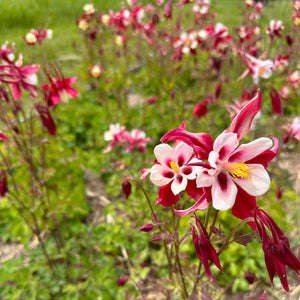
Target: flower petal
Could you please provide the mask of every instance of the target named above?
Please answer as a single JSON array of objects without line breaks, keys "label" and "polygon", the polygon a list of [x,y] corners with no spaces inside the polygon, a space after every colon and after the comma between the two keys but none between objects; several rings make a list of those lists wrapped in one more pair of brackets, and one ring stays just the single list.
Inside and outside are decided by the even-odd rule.
[{"label": "flower petal", "polygon": [[154,153],[159,163],[164,166],[169,167],[169,163],[172,161],[176,162],[177,160],[173,149],[170,145],[163,143],[164,144],[157,145],[154,149]]},{"label": "flower petal", "polygon": [[[252,196],[251,196],[238,186],[238,192],[236,198],[235,204],[232,208],[232,214],[236,217],[242,220],[247,219],[245,218],[253,217],[254,215],[255,208],[257,207],[256,201],[256,197]],[[251,221],[247,223],[255,230],[257,230],[257,228],[255,224],[255,222]]]},{"label": "flower petal", "polygon": [[179,127],[172,130],[166,133],[161,139],[162,142],[167,142],[171,140],[179,140],[184,142],[194,148],[195,155],[200,159],[207,159],[208,157],[209,152],[213,150],[213,140],[211,136],[209,134],[205,133],[191,133],[182,128]]},{"label": "flower petal", "polygon": [[238,185],[251,196],[259,196],[263,194],[269,189],[270,185],[270,178],[267,172],[263,166],[259,164],[251,164],[247,165],[251,168],[250,178],[248,179],[245,178],[241,179],[232,178],[234,182]]},{"label": "flower petal", "polygon": [[156,200],[156,205],[170,206],[178,202],[179,201],[179,197],[178,195],[174,195],[172,191],[171,190],[171,185],[170,183],[168,184],[160,187],[159,190],[159,196]]},{"label": "flower petal", "polygon": [[240,146],[231,156],[228,161],[231,162],[241,162],[248,161],[267,150],[271,148],[273,144],[272,140],[269,138],[263,137],[255,140],[249,143],[240,145]]},{"label": "flower petal", "polygon": [[279,142],[277,138],[271,136],[272,140],[273,138],[274,145],[272,148],[265,151],[248,161],[245,163],[250,164],[261,164],[265,167],[263,168],[267,168],[268,163],[277,155],[278,150],[279,146]]},{"label": "flower petal", "polygon": [[181,166],[183,162],[188,162],[192,156],[193,154],[193,148],[186,144],[187,143],[181,142],[174,148],[175,155],[177,156],[177,161],[175,162],[178,162],[179,166]]},{"label": "flower petal", "polygon": [[233,120],[231,124],[225,131],[225,132],[229,132],[236,133],[239,140],[240,140],[247,134],[250,129],[253,120],[255,116],[259,111],[261,106],[261,93],[259,89],[255,97],[242,108]]},{"label": "flower petal", "polygon": [[222,160],[226,160],[230,154],[231,153],[238,147],[239,141],[236,133],[221,133],[216,139],[213,147],[214,151],[219,153],[219,159]]},{"label": "flower petal", "polygon": [[187,183],[187,178],[184,176],[180,174],[176,174],[176,175],[171,185],[171,189],[174,194],[174,195],[178,195],[178,194],[186,189]]},{"label": "flower petal", "polygon": [[198,175],[196,181],[198,189],[199,188],[203,187],[207,187],[212,186],[215,180],[215,177],[208,174],[209,169],[202,168],[204,169],[201,169]]},{"label": "flower petal", "polygon": [[204,193],[201,198],[191,207],[187,209],[183,210],[173,210],[174,212],[175,213],[180,216],[184,216],[188,214],[192,213],[198,210],[203,210],[207,208],[208,206],[208,201],[207,203]]},{"label": "flower petal", "polygon": [[211,194],[212,192],[212,204],[215,209],[223,211],[233,207],[236,198],[237,192],[237,188],[236,184],[232,181],[232,179],[227,172],[223,172],[219,173],[212,187]]},{"label": "flower petal", "polygon": [[[163,186],[169,183],[174,177],[174,173],[171,168],[168,168],[164,166],[157,164],[155,164],[151,169],[150,179],[152,182],[154,184],[158,186]],[[170,174],[168,177],[167,175],[170,173]]]}]

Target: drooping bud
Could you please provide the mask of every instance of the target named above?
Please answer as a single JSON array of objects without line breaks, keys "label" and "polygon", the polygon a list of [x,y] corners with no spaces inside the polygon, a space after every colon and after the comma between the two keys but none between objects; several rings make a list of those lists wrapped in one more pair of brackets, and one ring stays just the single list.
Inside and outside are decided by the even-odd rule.
[{"label": "drooping bud", "polygon": [[126,197],[126,201],[127,200],[131,192],[131,184],[127,177],[125,177],[122,183],[122,190],[124,193]]}]

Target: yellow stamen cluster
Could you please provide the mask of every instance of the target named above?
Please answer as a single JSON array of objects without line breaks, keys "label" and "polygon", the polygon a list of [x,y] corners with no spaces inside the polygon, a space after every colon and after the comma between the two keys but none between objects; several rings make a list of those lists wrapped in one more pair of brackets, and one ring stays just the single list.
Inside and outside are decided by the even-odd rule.
[{"label": "yellow stamen cluster", "polygon": [[173,161],[172,161],[168,164],[170,164],[170,166],[175,173],[178,173],[180,170],[179,166],[178,165],[178,164]]},{"label": "yellow stamen cluster", "polygon": [[259,67],[259,75],[262,76],[266,73],[265,69],[263,68],[265,67]]},{"label": "yellow stamen cluster", "polygon": [[224,163],[223,166],[223,170],[229,172],[234,178],[239,179],[245,178],[249,180],[250,178],[252,168],[247,165],[243,162],[239,163]]}]

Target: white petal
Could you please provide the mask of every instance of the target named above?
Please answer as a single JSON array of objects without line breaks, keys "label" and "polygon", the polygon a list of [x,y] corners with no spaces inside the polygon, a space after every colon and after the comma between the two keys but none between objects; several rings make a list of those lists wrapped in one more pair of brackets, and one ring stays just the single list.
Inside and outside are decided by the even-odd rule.
[{"label": "white petal", "polygon": [[216,170],[217,168],[216,162],[219,157],[219,156],[218,152],[214,151],[211,151],[209,154],[208,161],[211,167],[215,168]]},{"label": "white petal", "polygon": [[154,149],[154,153],[158,162],[162,165],[169,167],[169,162],[172,161],[177,162],[173,148],[169,145],[164,143],[163,144],[157,145]]},{"label": "white petal", "polygon": [[240,147],[235,151],[234,152],[229,159],[229,162],[240,162],[247,161],[255,157],[265,151],[269,149],[273,146],[273,141],[269,138],[263,137],[255,140],[249,143],[240,145]]},{"label": "white petal", "polygon": [[196,182],[198,188],[203,187],[207,187],[212,186],[215,180],[215,178],[214,176],[210,176],[207,172],[209,170],[205,169],[201,169],[197,177]]},{"label": "white petal", "polygon": [[188,162],[192,156],[193,154],[193,148],[186,144],[187,143],[181,142],[174,148],[174,151],[177,158],[176,162],[178,162],[178,158],[181,157],[183,162]]},{"label": "white petal", "polygon": [[152,182],[154,184],[158,186],[163,186],[167,184],[172,180],[173,180],[174,176],[171,178],[170,178],[163,176],[164,172],[173,172],[171,169],[161,165],[157,164],[155,164],[151,169],[150,179]]},{"label": "white petal", "polygon": [[181,175],[176,175],[171,185],[171,189],[174,195],[178,195],[180,192],[185,190],[187,185],[187,178]]},{"label": "white petal", "polygon": [[238,185],[250,195],[253,196],[259,196],[263,194],[269,189],[270,185],[270,178],[267,172],[263,166],[259,164],[250,164],[248,165],[251,169],[250,179],[243,178],[245,179],[237,179],[233,178],[234,182]]},{"label": "white petal", "polygon": [[223,133],[219,135],[214,142],[213,148],[214,150],[215,151],[219,153],[219,159],[224,161],[225,160],[228,158],[229,154],[233,151],[238,147],[239,141],[236,133]]},{"label": "white petal", "polygon": [[[235,183],[234,183],[228,173],[223,172],[218,175],[218,177],[213,184],[211,194],[212,192],[212,204],[215,209],[223,211],[232,208],[235,202],[236,197],[237,193],[237,187]],[[220,185],[220,179],[222,179],[222,183]]]}]

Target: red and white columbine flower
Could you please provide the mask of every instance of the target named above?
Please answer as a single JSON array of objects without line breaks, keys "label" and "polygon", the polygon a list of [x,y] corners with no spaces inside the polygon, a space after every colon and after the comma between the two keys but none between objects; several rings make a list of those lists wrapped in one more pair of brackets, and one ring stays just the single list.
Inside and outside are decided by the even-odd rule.
[{"label": "red and white columbine flower", "polygon": [[272,41],[275,37],[275,36],[280,37],[281,37],[280,31],[281,31],[285,28],[282,25],[282,21],[278,20],[271,20],[270,23],[269,27],[267,28],[266,32],[269,36]]},{"label": "red and white columbine flower", "polygon": [[[259,90],[257,95],[242,108],[233,120],[231,124],[214,142],[211,136],[206,133],[192,133],[188,132],[182,128],[177,128],[169,132],[162,137],[161,141],[166,142],[173,140],[183,141],[192,147],[198,162],[189,162],[189,166],[199,166],[196,175],[196,181],[198,190],[200,194],[195,205],[191,208],[184,211],[174,211],[181,216],[203,208],[201,206],[211,201],[214,208],[221,210],[232,208],[232,214],[240,219],[244,219],[253,216],[256,205],[256,196],[261,195],[268,190],[270,183],[270,179],[266,169],[269,161],[273,159],[276,155],[278,150],[278,141],[275,137],[271,139],[262,137],[249,143],[238,146],[239,142],[249,131],[254,118],[259,111],[261,106],[261,94]],[[250,225],[255,228],[253,221]],[[202,161],[207,160],[206,164]]]},{"label": "red and white columbine flower", "polygon": [[[45,73],[49,79],[50,85],[43,84],[42,86],[45,92],[48,105],[50,106],[58,104],[60,102],[68,102],[70,98],[78,97],[79,94],[77,90],[70,85],[77,81],[78,77],[65,78],[61,71],[59,67],[50,66],[49,70],[44,68]],[[52,77],[52,73],[55,77]]]},{"label": "red and white columbine flower", "polygon": [[146,152],[146,146],[147,144],[150,140],[150,138],[146,136],[145,132],[141,131],[137,129],[133,129],[129,134],[129,131],[124,140],[128,143],[127,149],[126,147],[126,152],[130,152],[136,149],[141,152]]},{"label": "red and white columbine flower", "polygon": [[[196,175],[201,167],[191,165],[194,163],[200,162],[200,160],[193,158],[193,148],[183,142],[179,142],[181,143],[176,144],[174,148],[164,143],[156,146],[154,150],[157,162],[151,169],[150,180],[151,178],[152,183],[161,187],[168,187],[172,192],[174,196],[176,196],[187,188],[188,182],[196,179]],[[157,201],[157,204],[161,204],[165,206],[169,206],[173,204],[171,200],[169,203],[168,199],[162,199],[162,198]],[[180,199],[176,198],[177,202]]]},{"label": "red and white columbine flower", "polygon": [[251,74],[253,79],[253,84],[258,84],[259,80],[259,78],[263,78],[266,79],[271,77],[272,73],[273,65],[273,61],[269,59],[265,60],[258,59],[246,53],[245,55],[248,59],[248,61],[246,62],[248,69],[241,75],[239,79],[243,79],[245,77],[249,74]]}]

